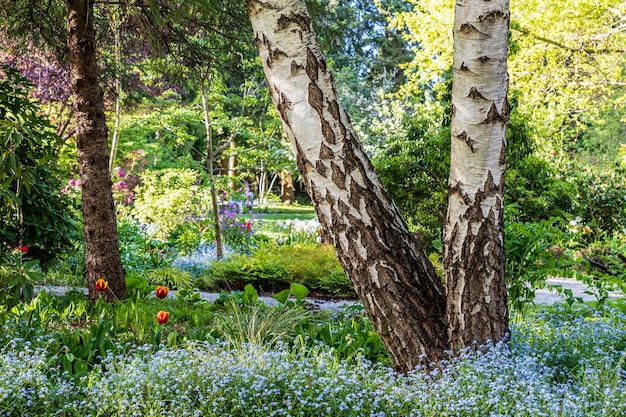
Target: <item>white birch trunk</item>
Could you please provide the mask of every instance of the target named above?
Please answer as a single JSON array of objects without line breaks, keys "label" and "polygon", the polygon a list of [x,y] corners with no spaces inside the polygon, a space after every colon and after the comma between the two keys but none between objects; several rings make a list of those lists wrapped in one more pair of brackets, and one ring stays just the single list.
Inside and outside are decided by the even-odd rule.
[{"label": "white birch trunk", "polygon": [[463,348],[473,342],[500,341],[508,331],[508,317],[504,268],[503,200],[506,146],[505,132],[510,112],[507,97],[508,81],[507,68],[509,17],[509,2],[505,0],[457,0],[454,30],[454,56],[453,65],[451,165],[449,181],[450,195],[444,234],[444,263],[448,293],[447,308],[450,344],[453,349]]},{"label": "white birch trunk", "polygon": [[334,244],[343,267],[353,284],[382,340],[392,356],[396,370],[409,371],[427,356],[429,360],[441,359],[446,348],[445,311],[445,296],[442,284],[429,261],[409,231],[397,208],[385,192],[352,127],[349,118],[339,104],[331,76],[318,46],[304,0],[245,0],[274,102],[282,119],[285,131],[292,142],[298,166],[314,204],[326,238]]}]

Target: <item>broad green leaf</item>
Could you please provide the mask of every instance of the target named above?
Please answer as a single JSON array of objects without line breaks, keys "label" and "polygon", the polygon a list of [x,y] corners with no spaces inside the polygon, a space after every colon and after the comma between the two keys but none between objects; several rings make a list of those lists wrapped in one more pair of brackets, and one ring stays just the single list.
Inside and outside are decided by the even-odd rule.
[{"label": "broad green leaf", "polygon": [[291,293],[291,289],[285,289],[274,295],[273,298],[282,304],[285,304],[289,297]]},{"label": "broad green leaf", "polygon": [[290,288],[291,292],[299,303],[302,300],[308,295],[309,291],[307,287],[301,284],[297,283],[293,282],[295,283],[291,283]]}]

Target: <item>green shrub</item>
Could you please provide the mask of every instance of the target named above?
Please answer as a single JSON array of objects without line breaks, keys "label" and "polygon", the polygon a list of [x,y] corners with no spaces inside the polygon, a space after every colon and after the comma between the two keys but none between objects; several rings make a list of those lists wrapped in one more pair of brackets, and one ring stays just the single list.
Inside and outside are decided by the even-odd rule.
[{"label": "green shrub", "polygon": [[533,301],[536,289],[543,288],[548,276],[566,276],[572,274],[572,260],[567,251],[572,244],[571,235],[565,231],[567,222],[559,219],[553,219],[532,223],[508,223],[505,228],[505,256],[509,305],[515,312],[523,312],[527,304]]},{"label": "green shrub", "polygon": [[141,185],[135,189],[135,200],[132,213],[139,221],[151,227],[150,233],[155,237],[164,240],[169,236],[170,232],[192,218],[197,217],[206,218],[210,212],[211,199],[208,189],[200,186],[200,176],[196,171],[185,169],[166,169],[162,170],[146,171],[140,176]]},{"label": "green shrub", "polygon": [[28,97],[28,91],[33,85],[21,76],[16,70],[2,66],[0,70],[0,244],[0,257],[22,244],[28,247],[27,257],[40,259],[40,266],[45,267],[56,255],[72,245],[73,241],[80,235],[75,212],[70,210],[72,202],[60,192],[63,187],[56,149],[58,139],[50,122],[41,116],[39,109]]},{"label": "green shrub", "polygon": [[239,289],[249,283],[263,291],[279,290],[289,286],[293,281],[304,285],[314,292],[320,291],[341,296],[354,296],[354,291],[339,262],[333,247],[329,245],[313,244],[303,244],[279,246],[275,244],[265,244],[249,255],[235,255],[226,260],[214,262],[204,278],[207,285],[211,285],[224,287],[226,283],[232,288]]}]

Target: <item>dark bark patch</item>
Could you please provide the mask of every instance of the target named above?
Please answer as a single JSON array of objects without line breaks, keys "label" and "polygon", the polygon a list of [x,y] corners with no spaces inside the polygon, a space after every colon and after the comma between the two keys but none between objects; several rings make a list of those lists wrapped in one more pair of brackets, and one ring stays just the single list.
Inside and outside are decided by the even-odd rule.
[{"label": "dark bark patch", "polygon": [[485,99],[475,86],[472,86],[470,89],[468,96],[469,98],[476,99],[480,98],[485,100]]},{"label": "dark bark patch", "polygon": [[316,169],[316,170],[322,177],[326,177],[327,173],[327,169],[325,164],[320,160],[318,160],[315,165]]},{"label": "dark bark patch", "polygon": [[286,113],[287,109],[291,107],[291,103],[287,100],[286,96],[281,92],[278,94],[279,98],[276,104],[277,110],[279,113],[283,122],[289,126],[290,126],[289,121],[289,119]]},{"label": "dark bark patch", "polygon": [[[350,186],[349,203],[358,210],[359,210],[360,206],[360,202],[362,187],[359,186],[356,181],[352,180],[350,184]],[[359,190],[355,194],[354,190]],[[367,211],[367,206],[366,209]]]},{"label": "dark bark patch", "polygon": [[332,194],[331,194],[327,192],[325,197],[326,201],[330,204],[331,207],[334,207],[336,202],[336,201]]},{"label": "dark bark patch", "polygon": [[336,143],[336,137],[331,125],[326,119],[322,118],[321,119],[322,131],[323,135],[327,140],[329,143],[334,144]]},{"label": "dark bark patch", "polygon": [[471,200],[467,194],[462,192],[460,182],[457,182],[457,183],[453,185],[449,185],[448,189],[450,194],[456,193],[460,196],[464,203],[464,204],[469,206],[471,204]]},{"label": "dark bark patch", "polygon": [[315,83],[311,82],[308,86],[308,101],[311,106],[315,109],[321,118],[323,114],[322,102],[323,104],[323,94],[321,90]]},{"label": "dark bark patch", "polygon": [[350,207],[344,202],[341,200],[339,200],[338,205],[338,209],[341,214],[345,216],[349,215],[350,211]]},{"label": "dark bark patch", "polygon": [[278,21],[278,29],[281,30],[288,28],[291,23],[295,23],[302,31],[311,32],[310,19],[307,15],[293,13],[289,16],[281,15]]},{"label": "dark bark patch", "polygon": [[342,137],[347,137],[347,129],[345,125],[341,122],[340,107],[336,100],[327,100],[327,107],[329,111],[332,116],[337,122],[339,128],[341,132]]},{"label": "dark bark patch", "polygon": [[293,76],[297,75],[300,71],[304,69],[304,66],[303,66],[299,64],[294,60],[292,60],[291,65],[290,71],[292,76]]},{"label": "dark bark patch", "polygon": [[262,42],[268,52],[268,57],[266,61],[267,66],[270,68],[272,67],[272,63],[282,57],[288,57],[288,55],[283,51],[277,48],[273,48],[271,43],[267,37],[264,34],[263,37]]},{"label": "dark bark patch", "polygon": [[307,54],[306,71],[309,78],[312,82],[317,82],[319,77],[318,70],[319,72],[319,65],[317,59],[310,48],[307,48]]},{"label": "dark bark patch", "polygon": [[469,69],[467,65],[466,66],[465,62],[464,60],[461,64],[460,69],[462,71],[469,71]]},{"label": "dark bark patch", "polygon": [[490,57],[486,56],[482,56],[478,58],[481,63],[484,63],[490,60]]},{"label": "dark bark patch", "polygon": [[330,147],[323,143],[322,142],[320,149],[319,158],[322,160],[329,160],[334,158],[334,153]]},{"label": "dark bark patch", "polygon": [[311,82],[308,86],[308,101],[311,106],[315,109],[319,116],[323,135],[330,144],[336,144],[336,136],[330,123],[324,118],[323,105],[323,93],[317,84]]},{"label": "dark bark patch", "polygon": [[468,135],[466,131],[464,131],[460,134],[455,136],[458,138],[462,140],[467,144],[473,154],[475,152],[474,147],[474,145],[475,141]]},{"label": "dark bark patch", "polygon": [[499,10],[494,10],[484,15],[479,16],[479,21],[488,23],[493,24],[497,20],[507,16],[507,14]]},{"label": "dark bark patch", "polygon": [[480,30],[470,23],[463,23],[460,27],[459,32],[460,30],[460,33],[468,37],[470,36],[477,35],[482,38],[483,37],[487,37],[489,36],[485,33],[481,32]]},{"label": "dark bark patch", "polygon": [[484,119],[482,123],[485,124],[489,124],[497,122],[506,123],[507,121],[506,119],[499,114],[495,105],[493,102],[488,113],[486,119]]},{"label": "dark bark patch", "polygon": [[331,172],[332,170],[331,177],[332,181],[342,190],[346,190],[346,175],[340,167],[333,161],[332,160],[330,164],[331,168]]},{"label": "dark bark patch", "polygon": [[503,138],[498,161],[500,165],[505,165],[506,163],[506,149],[507,147],[505,138],[504,140]]},{"label": "dark bark patch", "polygon": [[[314,166],[307,160],[303,151],[299,144],[296,141],[295,146],[296,150],[295,154],[296,158],[296,162],[298,169],[305,179],[307,175]],[[312,188],[310,181],[306,183],[307,187]]]},{"label": "dark bark patch", "polygon": [[505,97],[504,102],[502,108],[502,112],[501,116],[506,120],[507,123],[509,121],[510,113],[511,107],[510,109],[510,104],[507,97]]}]

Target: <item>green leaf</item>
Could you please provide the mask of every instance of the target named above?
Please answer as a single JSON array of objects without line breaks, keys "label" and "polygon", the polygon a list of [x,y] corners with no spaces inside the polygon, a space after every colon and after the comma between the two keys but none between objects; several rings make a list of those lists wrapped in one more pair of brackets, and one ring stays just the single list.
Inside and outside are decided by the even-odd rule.
[{"label": "green leaf", "polygon": [[70,360],[68,359],[67,355],[63,355],[61,360],[63,369],[70,374],[72,374],[72,364]]},{"label": "green leaf", "polygon": [[82,359],[78,359],[75,364],[74,370],[75,369],[75,374],[84,374],[88,372],[89,368],[88,363]]},{"label": "green leaf", "polygon": [[291,289],[285,289],[274,295],[273,298],[282,304],[285,304],[289,297],[291,293]]},{"label": "green leaf", "polygon": [[258,299],[258,294],[256,290],[253,285],[249,284],[247,284],[244,288],[244,302],[247,304],[255,304]]},{"label": "green leaf", "polygon": [[301,301],[308,295],[309,291],[307,287],[301,284],[297,283],[293,282],[295,283],[291,283],[290,288],[291,293],[293,294],[296,299],[297,303]]},{"label": "green leaf", "polygon": [[175,347],[177,344],[177,334],[175,331],[168,333],[167,342],[167,346],[170,347]]}]

